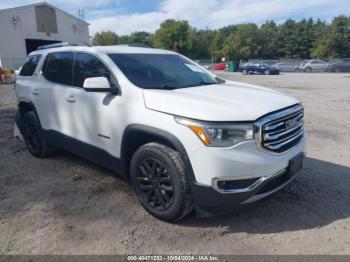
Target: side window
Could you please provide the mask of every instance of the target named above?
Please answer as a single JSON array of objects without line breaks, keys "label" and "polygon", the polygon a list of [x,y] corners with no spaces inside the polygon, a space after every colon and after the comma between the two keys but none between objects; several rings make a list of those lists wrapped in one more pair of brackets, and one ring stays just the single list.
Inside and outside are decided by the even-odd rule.
[{"label": "side window", "polygon": [[83,87],[84,81],[86,78],[97,77],[106,77],[110,82],[111,78],[111,74],[108,68],[96,57],[92,55],[83,53],[76,53],[75,61],[74,65],[73,82],[73,86],[78,87]]},{"label": "side window", "polygon": [[23,65],[19,75],[22,76],[32,76],[40,60],[42,55],[32,55],[28,57],[27,60],[24,65]]},{"label": "side window", "polygon": [[72,85],[72,73],[73,67],[74,53],[72,52],[58,52],[56,53],[52,53],[47,55],[43,68],[43,74],[47,80],[57,83],[67,85]]}]

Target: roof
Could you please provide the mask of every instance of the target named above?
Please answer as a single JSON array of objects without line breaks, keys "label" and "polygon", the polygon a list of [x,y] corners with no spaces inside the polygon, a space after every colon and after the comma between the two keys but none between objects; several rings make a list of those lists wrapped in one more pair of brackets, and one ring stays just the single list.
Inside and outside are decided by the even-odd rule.
[{"label": "roof", "polygon": [[46,2],[42,2],[38,3],[26,5],[10,8],[4,9],[0,9],[0,13],[10,12],[15,11],[21,9],[29,8],[44,5],[46,5],[63,13],[73,18],[81,21],[87,25],[91,25],[89,23],[65,11],[50,4]]},{"label": "roof", "polygon": [[71,46],[57,47],[44,49],[35,51],[30,54],[45,54],[50,52],[69,51],[85,51],[95,53],[93,52],[100,53],[128,53],[151,54],[174,54],[174,52],[166,50],[160,49],[151,48],[139,47],[135,47],[124,45],[117,45],[113,46],[94,46],[90,47],[86,46]]},{"label": "roof", "polygon": [[137,47],[125,45],[116,45],[112,46],[96,46],[90,47],[105,53],[146,53],[167,54],[171,54],[174,52],[168,50],[152,48],[142,47]]}]

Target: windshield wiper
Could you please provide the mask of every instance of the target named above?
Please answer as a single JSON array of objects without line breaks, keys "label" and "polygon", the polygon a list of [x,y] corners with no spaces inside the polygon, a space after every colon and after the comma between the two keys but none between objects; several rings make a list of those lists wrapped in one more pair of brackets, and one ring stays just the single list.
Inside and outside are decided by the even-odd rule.
[{"label": "windshield wiper", "polygon": [[159,85],[161,86],[153,87],[147,87],[147,89],[152,89],[167,90],[173,90],[181,87],[177,87],[168,85]]},{"label": "windshield wiper", "polygon": [[218,84],[218,82],[207,82],[203,81],[202,83],[201,81],[201,85],[209,85]]},{"label": "windshield wiper", "polygon": [[222,83],[226,83],[226,81],[225,80],[218,77],[215,77],[215,79],[217,82],[217,83],[221,84]]},{"label": "windshield wiper", "polygon": [[193,87],[205,85],[210,85],[219,84],[216,82],[207,82],[203,81],[198,83],[187,85],[186,85],[180,88]]},{"label": "windshield wiper", "polygon": [[172,86],[164,84],[157,87],[147,87],[147,89],[151,89],[168,90],[172,90],[185,88],[189,87],[193,87],[205,85],[212,85],[220,83],[222,83],[221,81],[215,82],[209,82],[204,81],[200,82],[192,84],[181,86]]}]

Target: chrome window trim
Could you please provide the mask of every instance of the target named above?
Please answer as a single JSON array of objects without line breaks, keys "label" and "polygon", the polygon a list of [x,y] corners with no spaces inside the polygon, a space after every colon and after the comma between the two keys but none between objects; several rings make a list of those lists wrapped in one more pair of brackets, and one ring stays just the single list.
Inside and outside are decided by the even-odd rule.
[{"label": "chrome window trim", "polygon": [[[95,54],[88,51],[75,51],[75,49],[71,49],[73,50],[55,51],[46,53],[43,53],[42,61],[40,64],[40,69],[39,73],[44,80],[49,83],[54,85],[58,85],[62,87],[73,88],[73,89],[84,90],[84,88],[75,86],[73,84],[74,69],[76,53],[80,53],[87,54],[94,56],[99,60],[107,67],[111,74],[113,76],[117,83],[117,88],[119,92],[114,96],[122,96],[122,91],[117,78],[109,65],[107,65],[101,57]],[[43,67],[47,58],[48,55],[56,53],[63,53],[61,52],[65,53],[69,53],[67,52],[73,53],[74,56],[72,70],[72,84],[70,85],[54,82],[46,78],[43,72]],[[110,94],[110,92],[98,92],[101,93],[106,93]],[[39,68],[39,63],[38,66]]]}]

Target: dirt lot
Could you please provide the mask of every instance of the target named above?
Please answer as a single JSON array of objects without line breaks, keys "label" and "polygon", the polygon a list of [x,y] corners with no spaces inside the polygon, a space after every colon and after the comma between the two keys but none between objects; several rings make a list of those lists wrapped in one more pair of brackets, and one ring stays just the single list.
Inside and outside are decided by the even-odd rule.
[{"label": "dirt lot", "polygon": [[240,213],[211,219],[198,219],[192,214],[177,224],[168,224],[155,219],[147,214],[138,203],[130,187],[124,181],[113,174],[86,161],[67,153],[60,153],[49,159],[37,159],[32,157],[24,147],[23,143],[12,137],[15,109],[15,99],[12,86],[0,86],[0,254],[218,254],[350,254],[350,75],[338,74],[286,74],[278,76],[242,76],[238,74],[224,74],[222,77],[259,84],[277,89],[297,97],[303,101],[306,112],[306,132],[308,139],[308,155],[304,169],[294,183],[251,208]]}]

